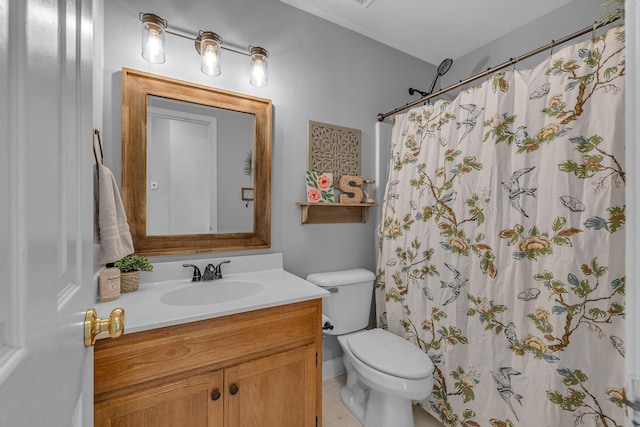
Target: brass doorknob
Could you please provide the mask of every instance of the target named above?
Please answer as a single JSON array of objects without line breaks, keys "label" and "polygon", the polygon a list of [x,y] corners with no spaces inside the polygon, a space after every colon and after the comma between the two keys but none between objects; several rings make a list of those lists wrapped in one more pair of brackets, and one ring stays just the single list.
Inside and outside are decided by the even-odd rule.
[{"label": "brass doorknob", "polygon": [[86,347],[93,346],[98,334],[108,331],[111,338],[115,338],[119,337],[124,333],[125,323],[125,313],[123,308],[114,308],[107,319],[101,319],[97,317],[96,309],[92,308],[86,311],[84,326],[84,343]]}]

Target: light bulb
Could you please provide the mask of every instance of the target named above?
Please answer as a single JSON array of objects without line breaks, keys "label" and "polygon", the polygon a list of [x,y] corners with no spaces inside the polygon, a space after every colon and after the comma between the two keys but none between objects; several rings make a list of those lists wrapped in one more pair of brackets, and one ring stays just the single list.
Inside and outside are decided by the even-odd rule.
[{"label": "light bulb", "polygon": [[267,84],[267,58],[268,54],[266,50],[262,48],[258,47],[251,47],[251,54],[250,84],[256,87],[265,87]]},{"label": "light bulb", "polygon": [[221,40],[217,34],[210,32],[202,32],[196,41],[196,45],[201,55],[201,71],[205,74],[212,76],[217,76],[221,74],[220,44]]},{"label": "light bulb", "polygon": [[164,63],[165,61],[164,46],[160,34],[153,34],[151,33],[148,38],[146,46],[146,52],[147,56],[144,58],[153,63]]}]

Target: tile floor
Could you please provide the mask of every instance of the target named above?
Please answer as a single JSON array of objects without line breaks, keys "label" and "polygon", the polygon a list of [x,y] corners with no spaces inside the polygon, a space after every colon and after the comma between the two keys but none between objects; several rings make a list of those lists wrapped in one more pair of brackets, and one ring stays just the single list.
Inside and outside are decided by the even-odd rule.
[{"label": "tile floor", "polygon": [[[362,427],[361,423],[357,420],[343,404],[340,399],[340,390],[345,383],[346,375],[343,375],[323,381],[323,427]],[[414,422],[416,427],[443,427],[440,423],[421,408],[414,406]]]}]

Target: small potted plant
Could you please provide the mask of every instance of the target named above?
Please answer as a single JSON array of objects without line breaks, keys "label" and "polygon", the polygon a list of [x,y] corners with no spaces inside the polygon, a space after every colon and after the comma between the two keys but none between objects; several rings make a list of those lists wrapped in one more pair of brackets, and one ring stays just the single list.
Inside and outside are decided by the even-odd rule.
[{"label": "small potted plant", "polygon": [[140,277],[139,275],[140,271],[152,271],[153,267],[146,257],[139,255],[129,255],[115,262],[114,266],[120,270],[121,274],[121,292],[129,292],[137,290],[139,286]]}]

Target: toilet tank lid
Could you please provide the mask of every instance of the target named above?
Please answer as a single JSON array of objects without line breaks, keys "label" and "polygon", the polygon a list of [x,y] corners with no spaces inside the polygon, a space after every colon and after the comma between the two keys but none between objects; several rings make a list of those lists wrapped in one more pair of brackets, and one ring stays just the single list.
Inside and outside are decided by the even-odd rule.
[{"label": "toilet tank lid", "polygon": [[320,273],[314,273],[307,276],[306,280],[320,287],[331,287],[351,284],[372,281],[375,279],[374,273],[368,270],[360,268],[346,270]]}]

